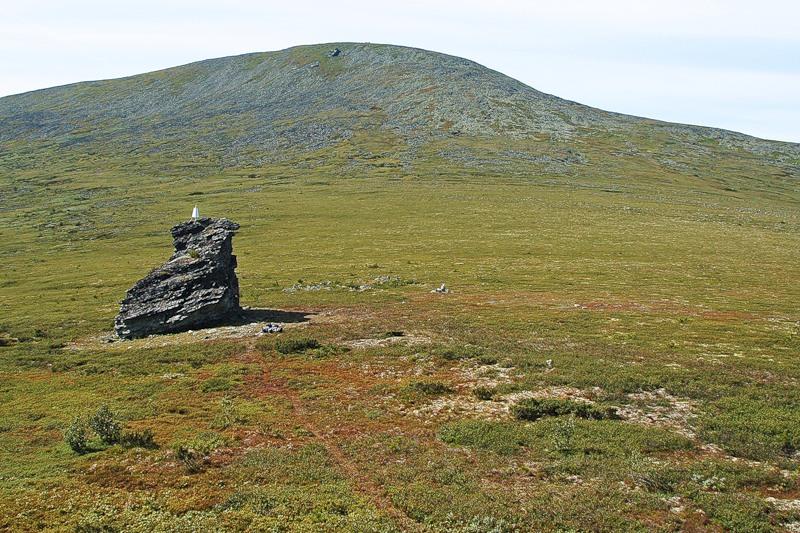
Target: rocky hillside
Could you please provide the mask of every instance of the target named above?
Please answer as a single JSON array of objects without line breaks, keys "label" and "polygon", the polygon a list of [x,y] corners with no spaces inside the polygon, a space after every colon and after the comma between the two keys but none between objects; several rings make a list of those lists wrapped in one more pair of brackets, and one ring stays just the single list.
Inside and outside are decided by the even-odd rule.
[{"label": "rocky hillside", "polygon": [[[611,165],[610,173],[630,175],[631,164],[646,174],[653,168],[692,177],[711,177],[724,159],[731,171],[718,185],[738,190],[754,174],[769,176],[767,188],[779,194],[794,193],[800,170],[800,145],[759,140],[741,134],[708,128],[672,124],[606,112],[548,95],[466,59],[405,47],[357,43],[333,43],[209,60],[121,79],[80,83],[0,98],[0,171],[12,172],[40,167],[49,160],[70,161],[73,169],[129,164],[137,168],[250,168],[284,162],[314,165],[327,160],[343,173],[360,165],[418,173],[422,163],[521,175],[580,173],[580,167]],[[612,159],[626,160],[624,171]]]}]

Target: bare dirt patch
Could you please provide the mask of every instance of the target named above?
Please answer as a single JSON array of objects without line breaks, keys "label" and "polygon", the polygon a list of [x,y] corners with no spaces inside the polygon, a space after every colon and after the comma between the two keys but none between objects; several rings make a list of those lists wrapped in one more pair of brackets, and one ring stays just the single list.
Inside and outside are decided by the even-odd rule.
[{"label": "bare dirt patch", "polygon": [[587,397],[597,392],[593,390],[587,391],[570,387],[557,387],[553,386],[531,391],[522,391],[494,397],[490,400],[481,400],[470,394],[437,398],[428,403],[407,412],[411,415],[419,418],[432,417],[448,420],[466,417],[488,420],[497,420],[509,417],[511,407],[520,400],[531,398],[551,398],[574,399],[591,402]]},{"label": "bare dirt patch", "polygon": [[624,419],[641,424],[665,427],[689,438],[695,438],[693,423],[696,416],[695,412],[696,406],[691,400],[684,398],[678,398],[669,394],[663,389],[629,394],[627,396],[634,403],[618,408],[618,412]]},{"label": "bare dirt patch", "polygon": [[121,340],[112,331],[86,337],[67,344],[65,348],[71,350],[146,348],[195,343],[205,341],[254,337],[260,335],[263,328],[269,323],[279,323],[285,329],[301,328],[317,320],[318,314],[312,311],[245,309],[243,316],[237,320],[236,324],[192,330],[177,333],[154,335],[139,339],[127,340]]},{"label": "bare dirt patch", "polygon": [[[499,368],[496,364],[480,367],[462,369],[460,376],[469,378],[456,387],[461,393],[457,395],[440,397],[406,413],[421,418],[428,417],[447,420],[466,417],[493,420],[508,418],[512,405],[524,399],[539,399],[556,398],[594,403],[595,399],[604,394],[601,388],[582,389],[564,386],[552,386],[539,389],[522,391],[496,396],[489,400],[482,400],[470,394],[474,387],[487,387],[491,388],[504,383],[511,383],[514,377],[513,368]],[[689,438],[695,438],[694,424],[696,406],[691,400],[672,396],[663,389],[629,394],[630,404],[617,407],[617,412],[623,420],[639,424],[656,426],[671,430]]]},{"label": "bare dirt patch", "polygon": [[346,341],[342,343],[345,346],[356,349],[361,349],[385,347],[400,344],[411,346],[428,344],[432,341],[429,337],[421,335],[402,335],[398,336],[393,336],[378,338],[365,338]]}]

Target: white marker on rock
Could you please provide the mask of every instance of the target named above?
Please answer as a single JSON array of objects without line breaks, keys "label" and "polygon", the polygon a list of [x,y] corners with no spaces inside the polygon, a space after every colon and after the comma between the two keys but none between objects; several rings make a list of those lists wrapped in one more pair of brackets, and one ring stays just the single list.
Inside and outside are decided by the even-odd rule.
[{"label": "white marker on rock", "polygon": [[197,206],[196,205],[193,209],[192,214],[192,216],[191,214],[193,220],[198,220],[200,216],[199,214],[199,210]]}]

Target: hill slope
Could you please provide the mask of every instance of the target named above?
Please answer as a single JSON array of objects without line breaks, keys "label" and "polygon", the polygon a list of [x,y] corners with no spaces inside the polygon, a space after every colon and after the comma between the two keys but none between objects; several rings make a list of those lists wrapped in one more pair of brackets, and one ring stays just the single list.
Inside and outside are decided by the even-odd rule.
[{"label": "hill slope", "polygon": [[[596,171],[612,158],[624,159],[643,169],[653,164],[667,171],[711,179],[721,159],[733,159],[735,171],[754,167],[776,179],[765,187],[776,193],[789,192],[800,173],[800,145],[759,140],[745,135],[715,129],[671,124],[606,112],[541,93],[513,79],[464,59],[406,47],[368,44],[337,43],[214,59],[127,78],[62,86],[0,99],[0,170],[31,168],[54,156],[88,164],[87,159],[156,168],[190,165],[200,168],[255,167],[271,163],[317,157],[338,162],[342,172],[361,163],[414,171],[421,161],[443,160],[445,164],[508,172],[512,166],[519,173],[566,172],[574,165],[592,163]],[[336,47],[341,52],[332,58],[330,51]],[[742,185],[725,182],[722,188]],[[736,171],[728,178],[736,182]]]}]

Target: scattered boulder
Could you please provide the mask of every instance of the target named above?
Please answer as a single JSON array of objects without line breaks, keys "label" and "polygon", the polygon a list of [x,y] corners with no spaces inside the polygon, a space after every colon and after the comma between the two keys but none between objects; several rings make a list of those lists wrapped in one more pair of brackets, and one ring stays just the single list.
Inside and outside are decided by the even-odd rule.
[{"label": "scattered boulder", "polygon": [[433,293],[439,293],[444,294],[449,293],[449,289],[446,287],[445,283],[442,283],[441,286],[431,291]]},{"label": "scattered boulder", "polygon": [[261,332],[263,334],[279,333],[283,331],[283,327],[279,324],[275,323],[269,323],[262,327]]},{"label": "scattered boulder", "polygon": [[128,339],[205,327],[218,324],[236,317],[242,312],[239,303],[239,286],[235,271],[237,264],[232,251],[232,238],[240,225],[226,219],[198,218],[177,225],[171,229],[175,251],[168,261],[154,270],[128,290],[115,321],[115,331],[119,337]]},{"label": "scattered boulder", "polygon": [[330,50],[328,55],[330,56],[328,57],[336,57],[340,55],[341,51],[341,50],[337,48],[333,48],[335,49]]},{"label": "scattered boulder", "polygon": [[10,346],[19,342],[19,340],[4,333],[0,333],[0,347]]}]

